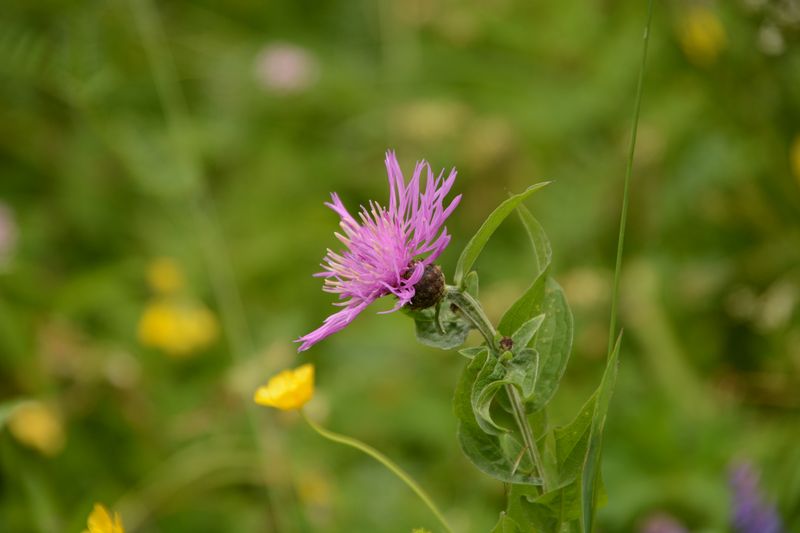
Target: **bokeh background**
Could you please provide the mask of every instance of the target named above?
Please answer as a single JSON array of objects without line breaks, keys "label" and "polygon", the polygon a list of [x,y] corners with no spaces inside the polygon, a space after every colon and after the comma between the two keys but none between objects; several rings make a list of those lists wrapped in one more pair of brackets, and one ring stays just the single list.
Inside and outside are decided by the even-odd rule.
[{"label": "bokeh background", "polygon": [[[463,358],[417,345],[408,318],[367,312],[350,327],[298,358],[292,340],[316,327],[332,307],[312,277],[326,248],[335,245],[336,216],[321,205],[335,189],[351,207],[386,194],[383,152],[394,147],[405,170],[424,157],[435,169],[457,167],[463,201],[448,224],[455,240],[440,262],[451,273],[459,250],[499,200],[539,180],[554,180],[529,203],[553,241],[556,278],[565,286],[576,317],[576,347],[553,409],[553,420],[566,422],[598,382],[604,363],[611,277],[626,151],[645,15],[645,1],[401,0],[318,2],[123,0],[89,2],[5,0],[0,23],[0,531],[12,533],[80,531],[95,500],[117,509],[131,532],[398,532],[438,525],[408,489],[366,456],[320,439],[295,415],[255,407],[253,390],[275,372],[308,360],[317,364],[318,388],[308,412],[325,426],[374,444],[409,470],[434,496],[459,532],[488,532],[504,503],[503,487],[472,468],[458,448],[450,401]],[[728,2],[660,1],[656,4],[637,155],[623,283],[624,349],[605,445],[604,474],[609,499],[600,516],[602,532],[653,531],[665,524],[693,531],[730,531],[730,468],[749,463],[790,531],[800,531],[800,13],[797,0],[737,0]],[[529,281],[527,242],[517,221],[509,218],[478,263],[483,301],[495,319]]]}]

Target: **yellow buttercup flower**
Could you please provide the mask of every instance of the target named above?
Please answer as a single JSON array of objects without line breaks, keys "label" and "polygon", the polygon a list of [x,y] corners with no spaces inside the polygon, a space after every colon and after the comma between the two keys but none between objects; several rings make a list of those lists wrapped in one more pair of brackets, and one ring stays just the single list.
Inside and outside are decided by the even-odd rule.
[{"label": "yellow buttercup flower", "polygon": [[202,304],[186,302],[170,299],[159,299],[150,303],[145,309],[138,326],[138,336],[141,343],[146,346],[154,347],[176,357],[186,356],[211,344],[216,338],[218,331],[217,321],[213,313]]},{"label": "yellow buttercup flower", "polygon": [[310,364],[305,364],[295,369],[283,371],[270,379],[266,385],[259,388],[254,395],[254,401],[261,405],[269,406],[284,410],[292,410],[299,409],[309,401],[313,395],[314,383],[314,366]]},{"label": "yellow buttercup flower", "polygon": [[699,66],[706,66],[712,64],[718,57],[726,45],[727,39],[724,26],[714,11],[702,5],[694,5],[687,9],[679,23],[678,34],[680,45],[689,60]]},{"label": "yellow buttercup flower", "polygon": [[790,150],[790,158],[792,170],[796,179],[800,186],[800,134],[795,136],[795,137]]},{"label": "yellow buttercup flower", "polygon": [[103,505],[96,503],[87,520],[87,529],[82,533],[124,533],[124,528],[119,514],[114,511],[113,519],[110,513]]},{"label": "yellow buttercup flower", "polygon": [[41,402],[31,401],[22,404],[15,408],[8,422],[9,431],[19,442],[37,450],[45,455],[54,456],[63,449],[65,438],[62,422],[57,412],[51,407]]},{"label": "yellow buttercup flower", "polygon": [[163,257],[154,260],[148,265],[146,274],[148,283],[152,290],[161,294],[172,294],[177,292],[184,287],[184,279],[183,274],[178,264],[172,259],[167,257]]}]

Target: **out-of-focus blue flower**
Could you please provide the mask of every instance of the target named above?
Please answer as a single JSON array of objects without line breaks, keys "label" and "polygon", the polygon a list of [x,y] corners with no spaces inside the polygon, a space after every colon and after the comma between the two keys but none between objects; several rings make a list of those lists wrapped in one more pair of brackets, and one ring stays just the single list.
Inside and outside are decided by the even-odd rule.
[{"label": "out-of-focus blue flower", "polygon": [[774,506],[765,500],[760,490],[758,473],[750,463],[742,463],[731,469],[730,484],[733,495],[733,529],[738,533],[782,533],[783,529],[781,521]]}]

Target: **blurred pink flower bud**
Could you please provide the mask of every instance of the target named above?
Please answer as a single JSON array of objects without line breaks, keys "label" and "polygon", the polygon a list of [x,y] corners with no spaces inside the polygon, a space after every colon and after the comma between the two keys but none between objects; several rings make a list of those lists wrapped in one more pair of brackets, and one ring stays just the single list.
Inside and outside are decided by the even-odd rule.
[{"label": "blurred pink flower bud", "polygon": [[680,522],[670,515],[663,513],[657,513],[648,517],[640,529],[640,533],[688,533],[688,531]]},{"label": "blurred pink flower bud", "polygon": [[255,63],[255,76],[259,83],[266,89],[282,93],[293,93],[302,91],[310,87],[317,79],[319,69],[317,59],[307,50],[299,46],[287,43],[273,43],[264,47],[257,56]]},{"label": "blurred pink flower bud", "polygon": [[12,210],[5,204],[0,201],[0,267],[7,263],[11,256],[17,239],[17,227]]}]

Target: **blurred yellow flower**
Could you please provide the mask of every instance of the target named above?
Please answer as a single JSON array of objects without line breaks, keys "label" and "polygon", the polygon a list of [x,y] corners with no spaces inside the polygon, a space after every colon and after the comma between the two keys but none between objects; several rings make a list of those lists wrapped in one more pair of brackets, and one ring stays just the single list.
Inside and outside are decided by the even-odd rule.
[{"label": "blurred yellow flower", "polygon": [[154,260],[148,265],[146,274],[148,283],[152,290],[161,294],[172,294],[180,290],[184,284],[184,279],[183,274],[178,264],[172,258],[162,257]]},{"label": "blurred yellow flower", "polygon": [[309,506],[325,507],[329,505],[331,501],[331,486],[324,476],[320,475],[318,472],[310,471],[297,477],[297,491],[299,499],[304,505]]},{"label": "blurred yellow flower", "polygon": [[412,531],[412,533],[430,533],[430,531],[424,528],[414,528]]},{"label": "blurred yellow flower", "polygon": [[156,348],[176,357],[187,356],[211,344],[217,338],[218,328],[216,318],[212,312],[201,304],[185,302],[171,299],[159,299],[149,303],[140,319],[138,330],[138,338],[143,345]]},{"label": "blurred yellow flower", "polygon": [[707,7],[700,5],[693,5],[683,13],[678,30],[679,43],[688,59],[693,63],[700,66],[706,66],[712,64],[717,58],[726,45],[727,39],[725,29],[715,12]]},{"label": "blurred yellow flower", "polygon": [[96,503],[87,520],[87,529],[82,533],[124,533],[124,528],[119,514],[114,511],[113,519],[110,513],[103,505]]},{"label": "blurred yellow flower", "polygon": [[800,183],[800,134],[795,136],[795,137],[790,150],[790,157],[792,170],[799,185]]},{"label": "blurred yellow flower", "polygon": [[39,401],[30,401],[22,404],[15,408],[8,422],[10,433],[21,443],[49,456],[54,456],[62,450],[65,442],[65,436],[61,419],[55,409]]},{"label": "blurred yellow flower", "polygon": [[270,379],[266,385],[258,388],[254,396],[254,401],[261,405],[269,406],[284,410],[290,410],[299,409],[309,401],[313,395],[314,383],[314,366],[310,364],[305,364],[295,369],[283,371]]}]

